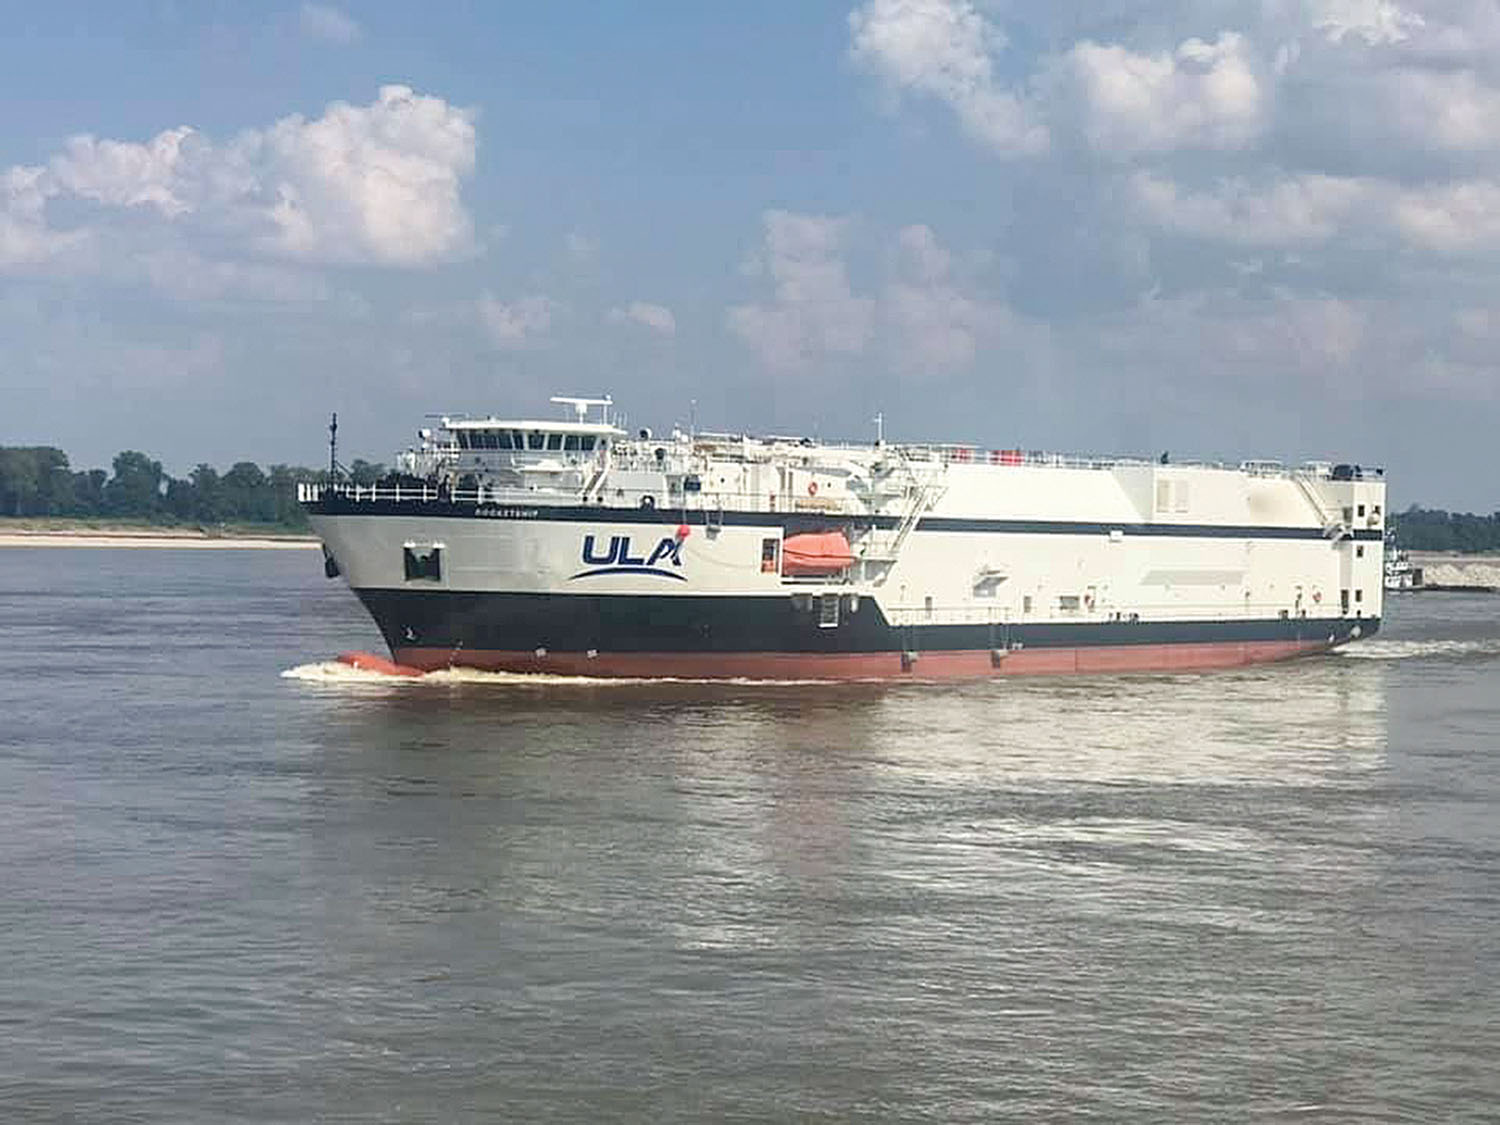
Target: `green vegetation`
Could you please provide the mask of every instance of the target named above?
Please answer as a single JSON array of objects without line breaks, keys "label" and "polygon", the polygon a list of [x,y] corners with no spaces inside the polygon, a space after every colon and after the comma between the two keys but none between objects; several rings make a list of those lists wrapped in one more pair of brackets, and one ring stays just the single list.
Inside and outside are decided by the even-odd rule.
[{"label": "green vegetation", "polygon": [[1485,516],[1468,513],[1451,513],[1442,510],[1421,508],[1414,505],[1393,517],[1392,524],[1398,544],[1406,550],[1447,551],[1479,553],[1500,551],[1500,512]]},{"label": "green vegetation", "polygon": [[[297,483],[327,480],[327,471],[279,464],[264,470],[254,462],[240,461],[221,473],[208,464],[200,464],[180,480],[165,473],[161,463],[137,451],[123,451],[114,458],[111,474],[101,469],[73,470],[64,451],[51,447],[0,447],[0,518],[60,518],[146,524],[158,526],[246,524],[304,531],[309,524],[295,497]],[[359,484],[371,484],[383,474],[381,466],[356,459],[348,473]]]}]

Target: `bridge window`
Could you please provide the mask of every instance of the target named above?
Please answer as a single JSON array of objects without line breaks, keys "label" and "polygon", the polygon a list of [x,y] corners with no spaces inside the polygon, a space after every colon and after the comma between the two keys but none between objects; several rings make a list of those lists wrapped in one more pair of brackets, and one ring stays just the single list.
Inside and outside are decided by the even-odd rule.
[{"label": "bridge window", "polygon": [[533,451],[540,451],[544,449],[545,439],[546,435],[540,432],[532,432],[527,435],[527,449]]},{"label": "bridge window", "polygon": [[546,447],[548,451],[561,451],[563,442],[563,435],[559,433],[547,434],[547,445]]},{"label": "bridge window", "polygon": [[579,448],[579,439],[578,435],[570,434],[565,436],[563,448],[567,452],[577,452]]},{"label": "bridge window", "polygon": [[502,450],[511,450],[513,447],[511,431],[498,431],[497,438],[498,448]]},{"label": "bridge window", "polygon": [[456,433],[458,443],[461,449],[466,450],[470,449],[469,435],[467,431],[459,430]]},{"label": "bridge window", "polygon": [[580,438],[580,450],[584,452],[590,452],[594,449],[596,438],[592,435],[582,435]]}]

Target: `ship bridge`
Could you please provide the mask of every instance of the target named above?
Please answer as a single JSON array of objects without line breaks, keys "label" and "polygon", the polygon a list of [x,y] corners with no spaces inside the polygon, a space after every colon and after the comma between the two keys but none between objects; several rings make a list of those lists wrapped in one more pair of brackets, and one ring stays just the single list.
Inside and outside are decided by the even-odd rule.
[{"label": "ship bridge", "polygon": [[[576,417],[569,421],[528,419],[474,418],[442,418],[441,427],[451,435],[454,448],[453,471],[459,479],[470,478],[475,485],[528,489],[554,489],[568,492],[583,489],[588,481],[597,482],[607,470],[612,446],[627,435],[609,420],[610,399],[558,397],[550,401],[572,407]],[[596,408],[600,416],[595,420],[588,419],[589,410]]]}]

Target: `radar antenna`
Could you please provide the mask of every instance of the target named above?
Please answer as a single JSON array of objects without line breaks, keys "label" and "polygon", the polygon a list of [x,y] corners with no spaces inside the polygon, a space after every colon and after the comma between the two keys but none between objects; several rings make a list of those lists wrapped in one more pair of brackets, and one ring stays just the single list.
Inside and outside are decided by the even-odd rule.
[{"label": "radar antenna", "polygon": [[585,422],[590,407],[599,407],[601,411],[601,420],[604,424],[609,425],[609,408],[613,405],[611,397],[607,395],[602,398],[590,398],[566,396],[552,396],[550,402],[571,407],[579,423]]}]

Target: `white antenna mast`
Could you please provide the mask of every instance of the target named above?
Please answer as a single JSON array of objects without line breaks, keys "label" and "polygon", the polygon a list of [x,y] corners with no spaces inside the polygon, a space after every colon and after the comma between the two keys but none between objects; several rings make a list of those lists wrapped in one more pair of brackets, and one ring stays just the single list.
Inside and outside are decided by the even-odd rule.
[{"label": "white antenna mast", "polygon": [[877,429],[877,435],[876,446],[884,446],[884,419],[883,412],[878,412],[873,420]]}]

